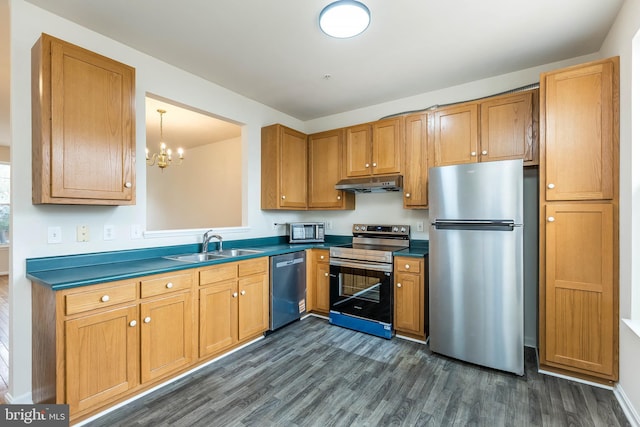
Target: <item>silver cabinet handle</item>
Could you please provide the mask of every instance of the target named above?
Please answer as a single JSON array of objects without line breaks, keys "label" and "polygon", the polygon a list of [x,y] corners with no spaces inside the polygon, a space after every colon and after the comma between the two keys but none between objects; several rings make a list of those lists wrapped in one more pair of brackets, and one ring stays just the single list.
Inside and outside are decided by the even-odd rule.
[{"label": "silver cabinet handle", "polygon": [[337,197],[337,200],[341,200],[341,196],[339,194]]},{"label": "silver cabinet handle", "polygon": [[486,150],[484,150],[480,153],[483,155],[487,155],[488,153],[488,151]]},{"label": "silver cabinet handle", "polygon": [[110,299],[109,295],[103,295],[101,298],[101,302],[108,302]]},{"label": "silver cabinet handle", "polygon": [[323,256],[322,254],[320,257],[321,260],[324,260],[325,258],[324,254]]},{"label": "silver cabinet handle", "polygon": [[547,187],[550,189],[554,189],[555,188],[555,184],[551,183],[549,183]]},{"label": "silver cabinet handle", "polygon": [[377,167],[377,163],[375,161],[372,165],[373,167]]},{"label": "silver cabinet handle", "polygon": [[287,196],[283,195],[280,197],[284,200],[286,197]]},{"label": "silver cabinet handle", "polygon": [[169,282],[166,284],[166,288],[171,289],[173,287],[173,283],[172,282]]},{"label": "silver cabinet handle", "polygon": [[410,193],[406,193],[405,196],[406,198],[410,198]]},{"label": "silver cabinet handle", "polygon": [[554,222],[555,220],[556,219],[552,216],[551,216],[549,217],[548,218],[548,222]]},{"label": "silver cabinet handle", "polygon": [[146,317],[145,317],[143,321],[145,322],[143,323],[150,323],[151,319],[152,318],[148,316]]},{"label": "silver cabinet handle", "polygon": [[330,274],[326,272],[324,273],[325,277],[328,277],[329,275]]},{"label": "silver cabinet handle", "polygon": [[475,156],[478,154],[474,151],[472,151],[471,154],[471,156]]},{"label": "silver cabinet handle", "polygon": [[244,291],[243,289],[240,293],[240,295],[244,296],[246,293],[245,289]]},{"label": "silver cabinet handle", "polygon": [[236,293],[235,291],[232,295],[233,298],[236,298],[238,295],[237,291]]},{"label": "silver cabinet handle", "polygon": [[410,269],[410,265],[409,264],[405,264],[405,269]]},{"label": "silver cabinet handle", "polygon": [[366,163],[365,166],[367,168],[371,167],[370,166],[369,163]]},{"label": "silver cabinet handle", "polygon": [[131,182],[127,182],[123,185],[127,188],[131,188],[132,187],[132,183]]},{"label": "silver cabinet handle", "polygon": [[137,321],[135,320],[131,320],[133,321],[130,321],[129,325],[132,327],[135,327],[137,325]]},{"label": "silver cabinet handle", "polygon": [[400,288],[402,287],[402,284],[401,283],[397,283],[397,287]]}]

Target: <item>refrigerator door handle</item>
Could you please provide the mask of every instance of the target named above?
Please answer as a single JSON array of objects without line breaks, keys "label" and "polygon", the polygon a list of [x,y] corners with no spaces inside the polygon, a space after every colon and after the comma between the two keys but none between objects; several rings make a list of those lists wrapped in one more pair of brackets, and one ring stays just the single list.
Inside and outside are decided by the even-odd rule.
[{"label": "refrigerator door handle", "polygon": [[432,224],[436,229],[445,230],[469,230],[492,231],[513,231],[514,227],[519,226],[512,220],[444,220],[436,219]]}]

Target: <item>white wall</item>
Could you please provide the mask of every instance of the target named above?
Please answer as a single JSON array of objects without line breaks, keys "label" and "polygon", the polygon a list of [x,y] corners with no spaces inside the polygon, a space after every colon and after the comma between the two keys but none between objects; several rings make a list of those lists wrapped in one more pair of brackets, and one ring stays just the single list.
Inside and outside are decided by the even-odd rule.
[{"label": "white wall", "polygon": [[[640,73],[638,69],[632,70],[632,64],[640,68],[640,36],[637,35],[640,28],[640,0],[626,0],[599,53],[604,57],[619,55],[620,59],[620,315],[621,319],[631,319],[636,324],[635,333],[624,320],[620,324],[620,375],[619,388],[635,415],[636,422],[640,422],[640,369],[638,363],[640,359],[640,316],[640,167]],[[633,42],[634,35],[636,39],[636,46],[634,51]],[[633,72],[636,77],[632,84]]]},{"label": "white wall", "polygon": [[[424,221],[427,230],[427,211],[402,210],[402,193],[364,194],[356,196],[356,210],[343,212],[266,212],[260,210],[260,127],[277,122],[307,133],[376,120],[386,115],[484,96],[532,83],[538,82],[540,72],[595,59],[597,54],[562,61],[391,102],[304,123],[226,90],[35,7],[21,0],[11,0],[11,87],[12,159],[15,166],[13,178],[14,212],[12,228],[14,232],[11,290],[11,325],[10,396],[16,403],[29,401],[31,386],[31,316],[30,283],[25,277],[25,258],[199,242],[200,233],[131,240],[128,230],[132,224],[145,224],[147,199],[145,195],[146,177],[144,161],[137,164],[137,205],[128,207],[64,206],[35,206],[31,204],[31,166],[30,49],[42,31],[136,67],[136,117],[143,118],[145,93],[153,93],[244,124],[242,138],[244,156],[242,171],[244,177],[242,191],[245,206],[243,216],[247,228],[231,231],[220,230],[225,239],[250,238],[284,233],[283,226],[273,231],[271,224],[300,219],[331,221],[333,227],[328,234],[349,234],[353,223],[395,222],[411,225],[414,231],[417,221]],[[83,244],[74,242],[74,232],[76,224],[88,224],[91,230],[92,241]],[[52,225],[62,226],[63,243],[51,246],[46,243],[47,227]],[[145,123],[139,119],[137,125],[137,159],[144,159]],[[116,240],[101,241],[103,224],[116,225]],[[426,232],[412,232],[412,238],[428,239]]]},{"label": "white wall", "polygon": [[[4,245],[0,247],[0,274],[8,274],[9,270],[9,245]],[[0,146],[0,162],[10,163],[10,146]]]}]

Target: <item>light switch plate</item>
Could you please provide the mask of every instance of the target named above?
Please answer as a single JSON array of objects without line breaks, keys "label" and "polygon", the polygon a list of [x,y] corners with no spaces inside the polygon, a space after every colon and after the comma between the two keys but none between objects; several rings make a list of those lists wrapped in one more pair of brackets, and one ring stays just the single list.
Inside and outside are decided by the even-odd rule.
[{"label": "light switch plate", "polygon": [[422,221],[417,221],[416,225],[416,229],[419,233],[420,232],[424,231],[424,222]]},{"label": "light switch plate", "polygon": [[142,238],[142,229],[141,225],[137,224],[133,224],[132,226],[131,224],[131,235],[130,233],[131,239],[138,239]]},{"label": "light switch plate", "polygon": [[111,240],[115,239],[115,226],[113,225],[104,225],[103,236],[103,240]]},{"label": "light switch plate", "polygon": [[47,242],[50,244],[57,244],[62,242],[61,227],[57,226],[50,226],[52,227],[48,227],[47,234]]}]

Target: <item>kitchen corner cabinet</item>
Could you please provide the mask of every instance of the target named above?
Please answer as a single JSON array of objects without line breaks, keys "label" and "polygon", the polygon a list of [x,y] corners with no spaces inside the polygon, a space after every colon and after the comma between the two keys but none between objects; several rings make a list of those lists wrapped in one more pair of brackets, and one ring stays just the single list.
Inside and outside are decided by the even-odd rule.
[{"label": "kitchen corner cabinet", "polygon": [[542,369],[611,384],[618,379],[619,278],[616,266],[619,262],[618,196],[619,192],[619,58],[615,57],[541,74],[540,119],[541,128],[540,151],[540,327],[539,332],[540,364]]},{"label": "kitchen corner cabinet", "polygon": [[407,115],[404,120],[405,124],[405,158],[403,188],[404,196],[403,198],[404,208],[425,209],[428,207],[428,178],[427,133],[428,117],[426,113]]},{"label": "kitchen corner cabinet", "polygon": [[199,357],[203,358],[215,355],[240,343],[259,336],[269,328],[269,257],[254,259],[218,265],[201,269],[199,273],[200,287],[199,293],[200,321],[200,348]]},{"label": "kitchen corner cabinet", "polygon": [[34,204],[135,205],[135,70],[131,67],[43,33],[32,49],[32,163],[33,185],[32,200]]},{"label": "kitchen corner cabinet", "polygon": [[337,129],[310,135],[308,137],[308,146],[309,160],[308,171],[309,175],[308,192],[308,208],[328,210],[333,209],[340,210],[355,209],[355,194],[335,189],[335,185],[341,178],[342,170],[344,135],[344,129]]},{"label": "kitchen corner cabinet", "polygon": [[307,135],[279,124],[275,124],[262,128],[261,136],[261,208],[265,210],[277,209],[298,210],[306,210],[307,203]]},{"label": "kitchen corner cabinet", "polygon": [[312,249],[307,251],[308,268],[307,281],[307,311],[324,315],[329,315],[330,303],[329,297],[330,289],[330,278],[329,255],[329,250],[321,249]]},{"label": "kitchen corner cabinet", "polygon": [[397,334],[404,335],[417,339],[425,340],[428,331],[425,330],[425,316],[426,298],[425,279],[426,275],[425,268],[425,262],[423,258],[407,257],[394,257],[394,273],[395,277],[394,296],[394,328]]},{"label": "kitchen corner cabinet", "polygon": [[363,177],[375,175],[385,175],[402,173],[403,148],[404,130],[403,125],[404,117],[398,117],[350,127],[345,130],[345,154],[346,168],[344,173],[346,177]]}]

